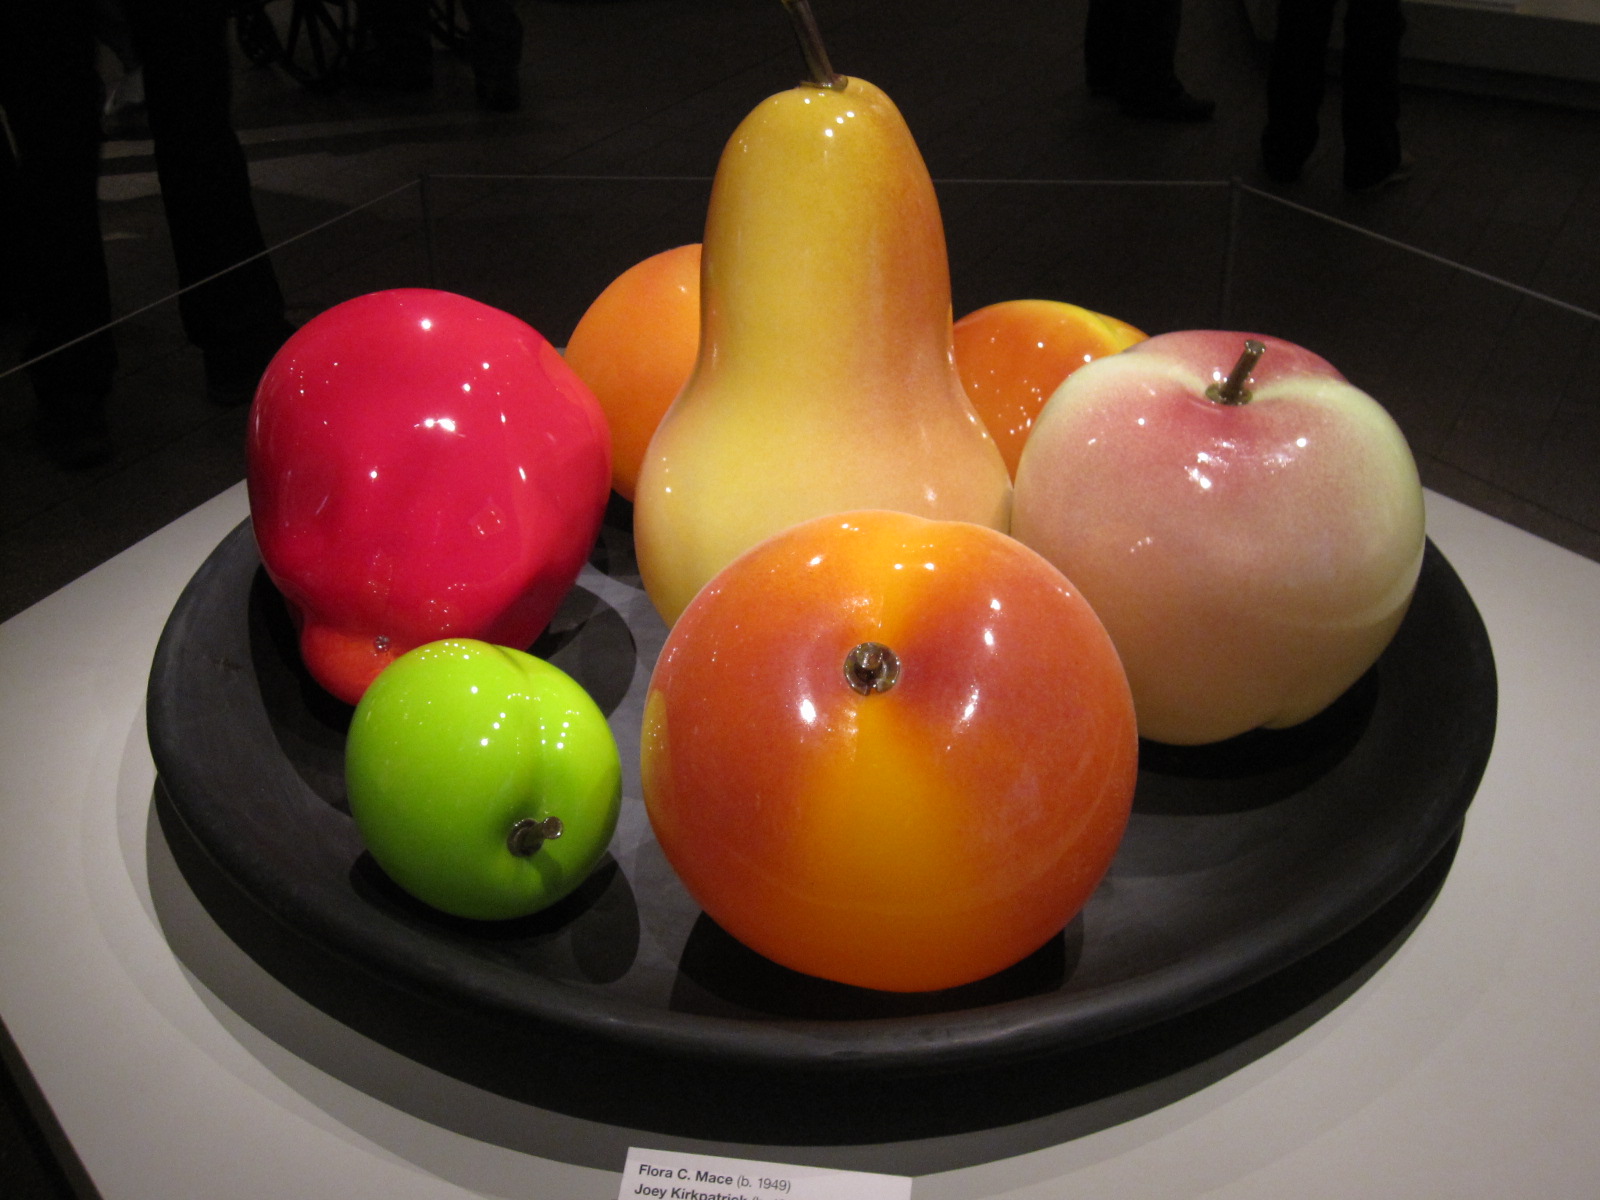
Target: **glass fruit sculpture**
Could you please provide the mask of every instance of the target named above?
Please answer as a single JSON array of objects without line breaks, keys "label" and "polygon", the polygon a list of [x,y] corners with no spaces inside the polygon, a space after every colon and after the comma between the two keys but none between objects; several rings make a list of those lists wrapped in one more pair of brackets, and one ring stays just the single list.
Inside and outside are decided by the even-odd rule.
[{"label": "glass fruit sculpture", "polygon": [[931,180],[914,140],[894,103],[872,83],[833,75],[813,48],[813,80],[764,100],[734,130],[716,170],[702,244],[700,345],[694,371],[655,432],[640,470],[635,501],[635,537],[641,577],[651,600],[669,625],[715,572],[762,539],[810,517],[859,508],[886,508],[1007,528],[1011,481],[1000,454],[964,393],[952,360],[950,279],[942,222]]},{"label": "glass fruit sculpture", "polygon": [[383,667],[408,649],[444,637],[473,637],[522,649],[534,641],[570,589],[595,540],[610,490],[609,435],[595,398],[542,336],[512,315],[460,295],[428,289],[398,289],[358,297],[327,310],[303,326],[269,363],[252,406],[247,441],[247,472],[252,525],[267,573],[283,595],[298,628],[301,655],[312,676],[331,694],[353,705]]},{"label": "glass fruit sculpture", "polygon": [[1089,606],[1060,572],[1012,538],[983,526],[875,510],[817,518],[787,529],[740,556],[695,597],[669,634],[648,686],[640,752],[644,799],[659,845],[693,897],[724,930],[759,953],[796,971],[867,988],[909,992],[946,988],[985,978],[1038,950],[1071,920],[1103,878],[1126,827],[1137,771],[1137,736],[1129,689],[1111,642]]}]

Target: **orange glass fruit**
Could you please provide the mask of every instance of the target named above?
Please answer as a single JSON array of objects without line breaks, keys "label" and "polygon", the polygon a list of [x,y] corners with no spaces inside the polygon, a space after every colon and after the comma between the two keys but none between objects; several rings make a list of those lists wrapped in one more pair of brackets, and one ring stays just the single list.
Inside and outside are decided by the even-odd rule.
[{"label": "orange glass fruit", "polygon": [[1000,450],[1013,479],[1023,446],[1041,407],[1073,371],[1094,359],[1120,351],[1148,336],[1128,323],[1065,302],[1041,299],[1016,299],[979,308],[955,323],[953,330],[956,365],[966,392]]},{"label": "orange glass fruit", "polygon": [[606,415],[612,434],[612,490],[632,501],[641,462],[657,424],[691,373],[698,352],[701,244],[690,243],[654,255],[625,270],[596,297],[574,328],[565,350],[566,362],[594,393]]},{"label": "orange glass fruit", "polygon": [[986,977],[1037,951],[1073,918],[1104,876],[1126,826],[1137,772],[1137,739],[1130,693],[1119,661],[1097,616],[1062,574],[1016,540],[983,526],[876,510],[818,518],[786,530],[740,556],[695,596],[666,639],[647,692],[641,753],[644,800],[659,844],[691,895],[726,932],[775,962],[807,974],[868,988],[905,992],[948,988]]}]

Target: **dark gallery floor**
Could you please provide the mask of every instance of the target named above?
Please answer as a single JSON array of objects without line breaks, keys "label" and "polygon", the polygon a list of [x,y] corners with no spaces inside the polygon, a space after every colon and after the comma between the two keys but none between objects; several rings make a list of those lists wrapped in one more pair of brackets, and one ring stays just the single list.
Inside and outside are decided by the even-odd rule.
[{"label": "dark gallery floor", "polygon": [[[1120,316],[1151,332],[1221,320],[1310,344],[1388,405],[1407,431],[1427,485],[1587,556],[1600,559],[1600,100],[1575,89],[1536,98],[1525,82],[1448,69],[1408,67],[1401,130],[1417,166],[1409,182],[1358,195],[1340,186],[1335,87],[1328,100],[1323,143],[1300,182],[1271,184],[1258,165],[1266,55],[1239,0],[1188,0],[1179,70],[1192,91],[1218,100],[1215,119],[1194,125],[1135,119],[1085,92],[1081,59],[1084,0],[813,0],[836,68],[877,82],[900,104],[947,204],[957,313],[1028,289]],[[250,157],[259,213],[296,322],[374,287],[446,286],[514,310],[559,344],[604,280],[644,254],[698,237],[693,218],[728,132],[755,101],[796,81],[801,63],[776,0],[517,0],[526,28],[518,112],[480,110],[468,63],[438,48],[432,90],[313,89],[237,53],[235,123]],[[0,312],[0,619],[10,617],[243,477],[246,408],[217,408],[204,398],[199,354],[185,344],[171,297],[176,285],[148,139],[136,122],[106,141],[101,196],[123,371],[109,411],[116,453],[104,466],[63,472],[36,450],[29,433],[32,398],[17,363],[23,332],[15,313]],[[1,1091],[0,1196],[69,1195],[25,1109],[26,1079]]]}]

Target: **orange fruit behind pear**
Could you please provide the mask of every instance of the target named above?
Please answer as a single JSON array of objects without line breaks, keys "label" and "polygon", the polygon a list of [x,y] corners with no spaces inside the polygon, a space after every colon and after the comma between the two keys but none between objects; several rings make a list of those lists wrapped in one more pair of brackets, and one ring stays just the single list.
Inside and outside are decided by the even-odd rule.
[{"label": "orange fruit behind pear", "polygon": [[1127,322],[1060,301],[1040,299],[1015,299],[977,309],[955,323],[953,333],[955,360],[964,388],[1000,451],[1014,480],[1022,448],[1042,406],[1071,373],[1093,359],[1116,353],[1148,336]]},{"label": "orange fruit behind pear", "polygon": [[565,361],[594,393],[604,411],[612,434],[612,490],[632,501],[642,460],[658,423],[692,371],[698,350],[701,244],[692,242],[648,257],[622,273],[596,297],[574,328],[565,351]]}]

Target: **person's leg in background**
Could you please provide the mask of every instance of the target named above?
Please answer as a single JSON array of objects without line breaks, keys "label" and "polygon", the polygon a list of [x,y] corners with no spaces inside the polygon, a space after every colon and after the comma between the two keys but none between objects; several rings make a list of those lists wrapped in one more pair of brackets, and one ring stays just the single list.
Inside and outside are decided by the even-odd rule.
[{"label": "person's leg in background", "polygon": [[433,49],[428,0],[362,0],[359,10],[358,37],[348,67],[349,75],[357,84],[398,92],[425,92],[433,85]]},{"label": "person's leg in background", "polygon": [[1279,0],[1267,82],[1267,118],[1261,141],[1264,170],[1271,179],[1284,183],[1296,180],[1319,140],[1319,113],[1326,92],[1327,54],[1336,0]]},{"label": "person's leg in background", "polygon": [[203,352],[208,397],[223,404],[248,402],[264,367],[293,329],[284,314],[284,299],[265,246],[252,196],[247,161],[231,121],[231,64],[226,41],[227,8],[215,0],[125,0],[125,9],[144,62],[147,109],[160,188],[181,287],[179,312],[187,338]]},{"label": "person's leg in background", "polygon": [[104,411],[116,370],[115,344],[109,329],[111,300],[99,218],[98,185],[103,88],[95,66],[92,4],[85,0],[51,0],[47,4],[8,0],[0,6],[0,100],[14,144],[12,218],[3,232],[21,277],[16,290],[32,331],[24,356],[49,355],[27,369],[37,405],[33,431],[41,448],[62,467],[86,467],[106,460],[112,452]]},{"label": "person's leg in background", "polygon": [[137,119],[144,107],[143,70],[120,0],[94,0],[94,29],[96,40],[111,51],[122,73],[107,94],[103,108],[103,123],[109,136],[118,131],[138,132]]},{"label": "person's leg in background", "polygon": [[493,111],[514,112],[521,104],[520,75],[524,29],[511,0],[460,0],[469,26],[468,42],[470,62],[474,73],[477,102],[480,106]]},{"label": "person's leg in background", "polygon": [[1400,100],[1399,69],[1400,49],[1405,23],[1399,0],[1346,0],[1345,45],[1341,74],[1342,88],[1341,117],[1344,146],[1344,183],[1353,190],[1364,190],[1395,179],[1405,166],[1399,130]]},{"label": "person's leg in background", "polygon": [[1191,96],[1177,76],[1175,65],[1180,33],[1182,0],[1089,0],[1085,29],[1085,63],[1088,86],[1092,94],[1115,96],[1124,114],[1177,121],[1200,121],[1212,116],[1214,103]]},{"label": "person's leg in background", "polygon": [[1090,95],[1116,97],[1121,73],[1121,7],[1118,0],[1089,0],[1084,31],[1085,74]]}]

